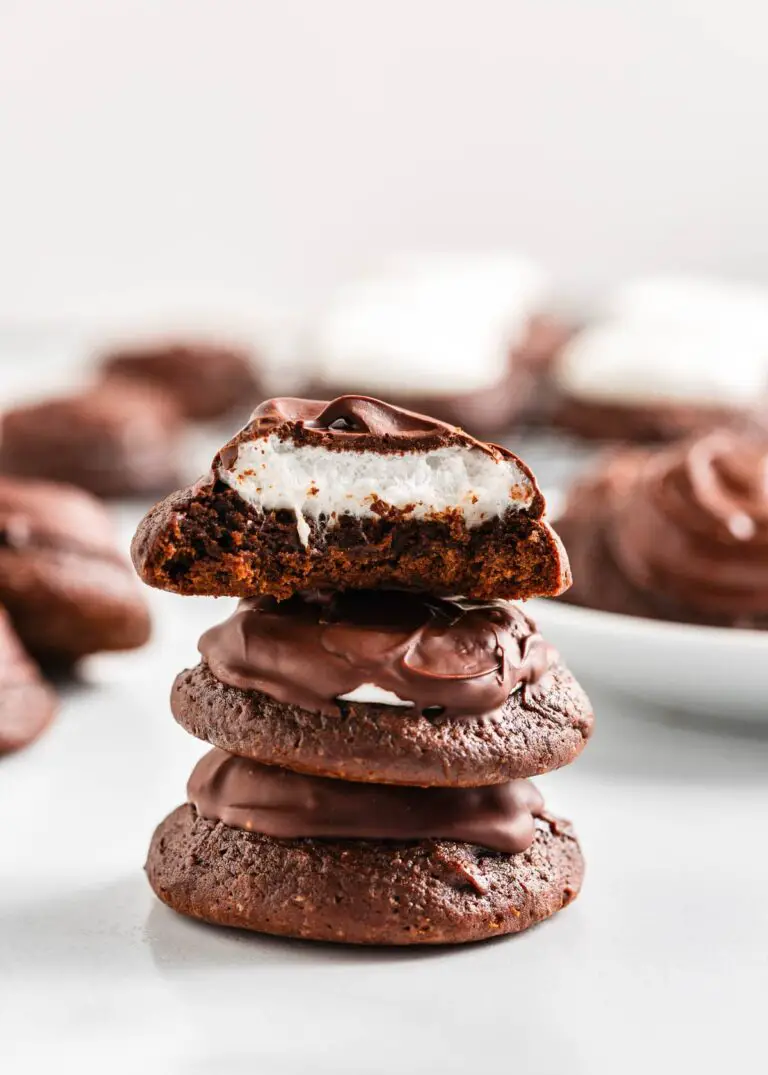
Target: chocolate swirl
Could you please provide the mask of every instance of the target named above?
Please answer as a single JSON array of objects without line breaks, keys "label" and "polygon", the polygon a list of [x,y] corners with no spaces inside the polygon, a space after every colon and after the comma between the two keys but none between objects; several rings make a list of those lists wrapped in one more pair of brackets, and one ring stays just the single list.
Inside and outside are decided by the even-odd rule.
[{"label": "chocolate swirl", "polygon": [[205,633],[199,643],[200,652],[218,681],[241,689],[262,691],[282,702],[329,715],[340,715],[339,697],[371,684],[424,711],[447,717],[477,716],[498,710],[517,686],[539,682],[550,665],[550,651],[531,623],[518,607],[503,601],[484,603],[398,591],[348,591],[344,592],[302,594],[280,603],[269,597],[244,599],[229,619]]},{"label": "chocolate swirl", "polygon": [[226,825],[277,838],[376,839],[405,841],[442,838],[468,842],[509,854],[524,852],[533,842],[535,827],[534,817],[542,815],[544,804],[540,793],[529,781],[520,779],[489,787],[471,788],[419,788],[355,783],[305,775],[265,765],[214,748],[199,761],[188,782],[188,799],[202,816]]},{"label": "chocolate swirl", "polygon": [[636,588],[650,594],[659,605],[687,610],[712,622],[751,623],[758,617],[768,618],[768,437],[762,433],[718,430],[696,440],[645,457],[616,500],[607,536],[619,568]]}]

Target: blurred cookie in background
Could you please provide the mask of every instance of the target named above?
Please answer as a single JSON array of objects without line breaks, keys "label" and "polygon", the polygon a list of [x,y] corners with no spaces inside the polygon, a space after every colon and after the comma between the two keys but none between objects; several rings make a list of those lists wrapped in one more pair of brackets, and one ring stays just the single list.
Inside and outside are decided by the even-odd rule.
[{"label": "blurred cookie in background", "polygon": [[143,645],[150,636],[150,616],[141,591],[126,560],[119,553],[111,521],[101,502],[83,490],[70,486],[28,479],[21,480],[0,476],[0,603],[5,606],[25,647],[44,664],[68,666],[85,655],[102,651],[132,649]]},{"label": "blurred cookie in background", "polygon": [[246,416],[261,401],[262,387],[255,360],[246,349],[202,340],[178,339],[139,343],[118,348],[105,355],[100,364],[100,374],[109,385],[114,378],[160,388],[172,398],[184,416],[192,420],[210,420],[228,416],[239,411]]},{"label": "blurred cookie in background", "polygon": [[668,321],[615,321],[603,322],[579,331],[563,348],[555,363],[553,381],[553,424],[560,429],[589,440],[622,441],[644,443],[669,441],[746,416],[760,404],[768,386],[768,337],[748,327],[724,324],[698,325]]},{"label": "blurred cookie in background", "polygon": [[534,418],[538,380],[570,332],[550,311],[553,298],[548,277],[536,264],[514,255],[478,256],[448,255],[416,258],[396,264],[377,276],[364,278],[341,289],[309,328],[304,343],[309,364],[310,395],[326,399],[347,393],[359,393],[389,400],[408,409],[428,414],[482,436],[504,433],[516,422]]},{"label": "blurred cookie in background", "polygon": [[675,445],[652,449],[622,449],[606,457],[570,491],[564,513],[556,524],[571,560],[574,582],[564,600],[589,608],[679,622],[768,629],[768,432],[752,424],[740,429],[719,429]]},{"label": "blurred cookie in background", "polygon": [[88,388],[78,393],[30,403],[7,411],[0,419],[0,472],[21,477],[33,477],[74,484],[102,498],[150,495],[166,492],[179,484],[178,460],[182,422],[176,405],[166,393],[116,377],[109,382]]},{"label": "blurred cookie in background", "polygon": [[678,275],[659,275],[635,278],[617,287],[603,302],[597,318],[562,349],[552,367],[551,404],[554,425],[585,439],[656,443],[675,439],[742,416],[759,405],[768,388],[768,289],[760,285],[714,278]]},{"label": "blurred cookie in background", "polygon": [[677,274],[661,274],[633,278],[619,285],[606,298],[602,311],[602,318],[637,322],[685,325],[702,328],[727,325],[746,334],[759,335],[764,339],[768,333],[768,290],[764,285],[752,282],[713,277]]},{"label": "blurred cookie in background", "polygon": [[57,698],[52,688],[44,681],[38,668],[26,653],[13,628],[5,610],[0,605],[0,756],[19,750],[31,744],[47,727],[55,716],[58,706]]}]

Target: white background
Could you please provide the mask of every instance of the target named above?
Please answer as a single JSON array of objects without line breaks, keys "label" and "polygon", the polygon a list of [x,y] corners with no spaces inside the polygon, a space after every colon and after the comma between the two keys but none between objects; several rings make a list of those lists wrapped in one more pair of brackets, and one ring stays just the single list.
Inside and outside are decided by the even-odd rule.
[{"label": "white background", "polygon": [[135,284],[231,282],[265,296],[302,301],[390,250],[406,247],[514,245],[546,260],[570,283],[587,289],[627,272],[665,265],[764,276],[766,267],[768,7],[758,0],[370,0],[1,0],[0,22],[0,313],[53,312]]}]

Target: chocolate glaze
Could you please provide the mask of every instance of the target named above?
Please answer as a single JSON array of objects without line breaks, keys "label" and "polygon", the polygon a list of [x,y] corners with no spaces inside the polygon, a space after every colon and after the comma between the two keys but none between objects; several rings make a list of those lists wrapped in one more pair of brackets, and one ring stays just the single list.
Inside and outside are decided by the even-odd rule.
[{"label": "chocolate glaze", "polygon": [[708,615],[747,618],[768,612],[768,435],[755,431],[718,430],[690,442],[647,456],[618,500],[609,537],[618,564],[635,587],[656,594],[662,602],[672,601]]},{"label": "chocolate glaze", "polygon": [[188,781],[188,798],[201,816],[237,828],[277,838],[330,838],[405,841],[442,838],[467,842],[509,854],[521,853],[531,846],[535,832],[534,817],[542,815],[544,804],[539,792],[527,779],[481,788],[418,788],[354,783],[301,774],[251,761],[216,748],[201,758]]},{"label": "chocolate glaze", "polygon": [[249,422],[215,457],[212,468],[215,472],[232,467],[237,457],[240,444],[273,434],[301,445],[310,444],[333,450],[369,451],[383,453],[421,452],[454,445],[483,452],[499,462],[512,461],[519,467],[532,487],[532,501],[525,513],[539,519],[544,513],[544,501],[532,473],[521,460],[506,448],[477,440],[456,426],[362,395],[343,395],[329,402],[287,397],[266,400],[254,411]]},{"label": "chocolate glaze", "polygon": [[280,701],[329,715],[339,715],[344,702],[336,700],[364,684],[374,684],[431,715],[453,718],[489,714],[499,709],[517,686],[540,682],[550,665],[549,648],[520,609],[507,601],[479,602],[391,590],[363,590],[328,593],[304,593],[280,603],[269,597],[244,599],[230,619],[204,633],[198,647],[217,680],[240,689],[261,691]]}]

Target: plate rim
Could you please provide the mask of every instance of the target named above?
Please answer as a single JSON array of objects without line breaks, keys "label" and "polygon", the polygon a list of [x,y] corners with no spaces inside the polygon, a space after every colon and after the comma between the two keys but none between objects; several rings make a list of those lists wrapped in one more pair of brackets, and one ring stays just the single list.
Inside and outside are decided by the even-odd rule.
[{"label": "plate rim", "polygon": [[550,613],[564,620],[578,621],[592,625],[601,631],[611,629],[625,634],[629,633],[653,638],[656,642],[663,638],[673,640],[682,645],[721,645],[731,649],[738,648],[754,649],[760,652],[768,651],[768,630],[713,626],[655,619],[605,611],[572,604],[553,598],[535,598],[525,604],[536,622],[539,608],[545,607],[549,610],[541,617],[543,621]]}]

